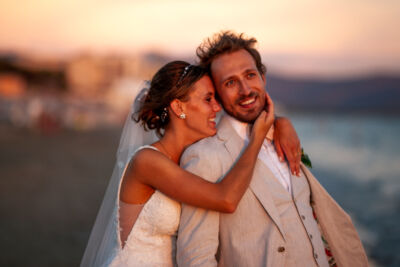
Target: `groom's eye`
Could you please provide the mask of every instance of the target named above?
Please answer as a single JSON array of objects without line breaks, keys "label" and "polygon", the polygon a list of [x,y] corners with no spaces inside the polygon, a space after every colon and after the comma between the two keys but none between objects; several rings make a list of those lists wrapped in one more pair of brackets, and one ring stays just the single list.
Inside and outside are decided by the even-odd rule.
[{"label": "groom's eye", "polygon": [[253,78],[257,75],[253,72],[247,74],[247,78],[251,79],[249,78]]},{"label": "groom's eye", "polygon": [[234,80],[228,80],[225,84],[225,86],[229,88],[234,86],[235,82]]}]

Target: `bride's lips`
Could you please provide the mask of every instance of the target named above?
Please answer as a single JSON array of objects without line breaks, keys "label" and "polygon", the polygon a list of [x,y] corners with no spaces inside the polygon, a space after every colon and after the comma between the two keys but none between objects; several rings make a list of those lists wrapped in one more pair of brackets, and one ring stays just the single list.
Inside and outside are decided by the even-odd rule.
[{"label": "bride's lips", "polygon": [[215,121],[216,117],[211,117],[213,118],[209,118],[208,121],[212,126],[214,129],[216,126],[216,122]]}]

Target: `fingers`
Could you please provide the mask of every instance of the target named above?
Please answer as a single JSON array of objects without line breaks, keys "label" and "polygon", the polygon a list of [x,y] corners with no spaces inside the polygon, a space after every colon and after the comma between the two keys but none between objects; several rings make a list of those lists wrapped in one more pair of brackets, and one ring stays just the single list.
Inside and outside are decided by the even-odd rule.
[{"label": "fingers", "polygon": [[[291,146],[287,144],[281,144],[281,148],[288,162],[292,175],[300,176],[300,167],[301,153],[298,146],[297,145],[293,146]],[[279,152],[278,155],[279,157]]]},{"label": "fingers", "polygon": [[293,154],[291,153],[286,153],[286,157],[288,161],[290,170],[292,174],[292,175],[296,175],[295,158]]},{"label": "fingers", "polygon": [[266,103],[265,108],[266,106],[266,111],[270,114],[274,114],[274,104],[271,98],[267,92],[265,92],[265,97]]},{"label": "fingers", "polygon": [[281,148],[288,161],[290,169],[292,174],[300,176],[300,172],[301,150],[300,141],[294,128],[291,124],[290,121],[284,118],[279,118],[281,119],[276,120],[275,126],[275,130],[274,139],[279,140]]},{"label": "fingers", "polygon": [[294,155],[294,174],[298,176],[300,176],[300,167],[301,153],[299,149],[300,148],[295,148],[293,155]]},{"label": "fingers", "polygon": [[301,149],[299,144],[297,155],[298,155],[296,163],[297,176],[300,176],[300,170],[301,154]]},{"label": "fingers", "polygon": [[260,128],[262,124],[265,124],[267,113],[264,111],[262,111],[258,116],[253,126],[254,130],[259,130],[262,128]]},{"label": "fingers", "polygon": [[275,148],[279,159],[282,163],[284,160],[284,154],[281,146],[279,141],[276,139],[274,140]]},{"label": "fingers", "polygon": [[257,119],[257,120],[261,120],[261,121],[265,122],[267,115],[266,111],[263,110],[259,115]]},{"label": "fingers", "polygon": [[270,122],[272,121],[273,122],[275,118],[274,104],[272,100],[267,92],[265,92],[265,101],[266,101],[265,105],[265,109],[267,113],[267,115],[266,120]]}]

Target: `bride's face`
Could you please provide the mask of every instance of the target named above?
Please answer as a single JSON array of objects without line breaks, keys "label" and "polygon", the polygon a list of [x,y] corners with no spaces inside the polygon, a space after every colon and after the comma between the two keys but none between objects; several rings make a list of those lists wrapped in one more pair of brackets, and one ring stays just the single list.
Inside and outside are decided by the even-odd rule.
[{"label": "bride's face", "polygon": [[221,109],[219,104],[215,98],[215,91],[210,77],[206,75],[196,82],[192,91],[189,95],[189,100],[186,102],[184,102],[184,108],[186,116],[185,123],[186,121],[186,125],[197,138],[195,139],[199,139],[214,135],[216,134],[216,125],[215,121],[216,115]]}]

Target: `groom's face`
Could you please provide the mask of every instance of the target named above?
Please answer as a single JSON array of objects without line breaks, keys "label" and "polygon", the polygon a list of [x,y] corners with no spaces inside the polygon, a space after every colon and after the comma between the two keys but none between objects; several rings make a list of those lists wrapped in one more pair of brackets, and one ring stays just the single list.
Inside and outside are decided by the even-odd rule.
[{"label": "groom's face", "polygon": [[231,53],[223,54],[214,59],[211,65],[211,71],[213,80],[222,105],[227,113],[239,120],[245,122],[253,122],[264,108],[265,102],[265,84],[266,86],[265,76],[260,74],[257,69],[254,59],[252,57],[246,50],[242,49]]}]

